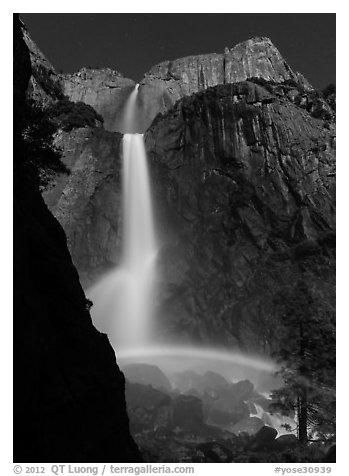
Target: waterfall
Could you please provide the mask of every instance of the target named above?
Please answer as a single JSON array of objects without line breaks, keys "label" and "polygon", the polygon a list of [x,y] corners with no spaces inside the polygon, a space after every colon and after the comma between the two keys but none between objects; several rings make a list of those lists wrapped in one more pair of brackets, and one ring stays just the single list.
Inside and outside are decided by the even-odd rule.
[{"label": "waterfall", "polygon": [[122,253],[120,265],[89,290],[87,294],[94,304],[91,310],[92,317],[97,328],[107,333],[115,349],[135,349],[149,345],[153,336],[154,294],[155,289],[157,245],[155,237],[153,215],[147,161],[143,135],[132,132],[136,129],[136,120],[138,84],[131,94],[126,105],[124,124],[124,129],[133,133],[124,133],[122,152],[123,167],[122,180],[123,216]]},{"label": "waterfall", "polygon": [[129,97],[126,104],[125,109],[123,124],[122,128],[126,133],[131,134],[137,131],[137,115],[136,117],[137,109],[137,100],[138,94],[139,84],[136,84],[135,88],[134,88]]},{"label": "waterfall", "polygon": [[137,106],[138,84],[128,98],[124,116],[123,128],[125,132],[122,143],[122,236],[120,264],[98,281],[86,294],[92,301],[91,316],[96,327],[107,334],[116,352],[119,362],[145,361],[150,360],[154,364],[167,362],[168,367],[181,365],[190,368],[211,369],[218,372],[223,367],[234,371],[235,376],[256,378],[263,372],[268,374],[274,371],[274,363],[266,359],[245,355],[237,351],[183,344],[174,338],[165,344],[155,340],[159,334],[158,323],[155,327],[154,312],[154,303],[159,280],[157,262],[159,244],[156,238],[154,223],[149,175],[143,134],[137,133]]}]

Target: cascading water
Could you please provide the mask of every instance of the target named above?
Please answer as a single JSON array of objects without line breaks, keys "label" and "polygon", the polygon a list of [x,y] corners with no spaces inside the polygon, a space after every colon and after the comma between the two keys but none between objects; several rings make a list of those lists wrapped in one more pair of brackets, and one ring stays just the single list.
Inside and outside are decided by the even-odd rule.
[{"label": "cascading water", "polygon": [[[123,173],[122,177],[123,203],[123,232],[121,265],[87,292],[94,304],[91,310],[92,316],[97,327],[106,332],[115,348],[135,349],[150,344],[153,333],[153,306],[155,286],[157,245],[155,237],[149,178],[146,153],[142,134],[134,133],[125,133],[123,139]],[[136,105],[138,89],[138,84],[128,99],[125,115],[124,130],[134,131],[136,122]]]},{"label": "cascading water", "polygon": [[187,347],[180,345],[175,340],[165,346],[154,340],[158,333],[154,321],[154,302],[158,273],[156,265],[158,245],[155,235],[150,186],[143,135],[137,133],[137,106],[138,84],[131,94],[126,105],[124,122],[123,153],[122,189],[123,205],[122,219],[123,227],[121,264],[86,292],[88,296],[93,302],[91,312],[94,323],[99,330],[106,332],[116,352],[120,363],[150,359],[154,362],[172,362],[175,366],[184,360],[190,366],[197,366],[200,362],[209,369],[211,365],[216,369],[222,367],[224,362],[234,367],[236,374],[241,373],[239,369],[244,369],[245,375],[251,375],[251,369],[261,372],[265,371],[272,372],[275,365],[267,359],[255,358],[231,351],[220,349],[198,347],[194,345]]},{"label": "cascading water", "polygon": [[[259,405],[255,403],[254,405],[256,409],[256,414],[253,413],[249,416],[256,416],[260,418],[266,426],[270,426],[276,429],[279,435],[285,434],[289,434],[290,432],[295,433],[297,426],[297,421],[296,416],[292,418],[288,416],[281,415],[280,413],[270,413],[266,411]],[[291,428],[291,430],[286,430],[285,425]]]},{"label": "cascading water", "polygon": [[128,277],[128,285],[125,289],[124,300],[125,316],[129,321],[126,327],[128,332],[124,336],[127,342],[140,344],[149,343],[153,332],[152,322],[155,274],[155,266],[157,251],[154,230],[149,182],[146,155],[142,134],[125,134],[123,141],[123,151],[124,169],[123,173],[124,189],[123,193],[124,199],[124,228],[123,251],[123,268],[126,272]]}]

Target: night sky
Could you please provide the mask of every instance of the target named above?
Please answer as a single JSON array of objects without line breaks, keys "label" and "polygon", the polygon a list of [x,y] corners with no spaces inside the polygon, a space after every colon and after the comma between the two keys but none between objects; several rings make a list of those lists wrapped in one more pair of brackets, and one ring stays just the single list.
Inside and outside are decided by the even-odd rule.
[{"label": "night sky", "polygon": [[136,81],[140,81],[146,71],[159,62],[189,55],[215,52],[222,53],[225,46],[230,47],[253,36],[269,36],[293,70],[302,72],[316,88],[324,88],[327,84],[335,82],[335,41],[336,35],[335,14],[163,14],[159,13],[145,14],[47,14],[20,14],[33,39],[57,70],[69,73],[74,72],[85,66],[94,68],[109,67]]}]

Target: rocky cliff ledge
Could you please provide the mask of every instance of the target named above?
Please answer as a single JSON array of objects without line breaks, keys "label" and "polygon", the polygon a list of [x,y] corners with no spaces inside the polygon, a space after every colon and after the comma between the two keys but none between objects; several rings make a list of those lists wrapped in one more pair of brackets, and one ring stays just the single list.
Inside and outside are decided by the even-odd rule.
[{"label": "rocky cliff ledge", "polygon": [[63,229],[48,209],[39,192],[28,179],[23,168],[26,159],[21,134],[26,89],[32,73],[28,51],[23,41],[20,22],[15,15],[14,24],[14,109],[15,113],[14,196],[14,409],[14,462],[136,462],[141,460],[137,447],[130,436],[125,401],[124,378],[115,361],[115,355],[106,335],[99,333],[92,324],[85,295],[80,285],[78,274],[69,254]]}]

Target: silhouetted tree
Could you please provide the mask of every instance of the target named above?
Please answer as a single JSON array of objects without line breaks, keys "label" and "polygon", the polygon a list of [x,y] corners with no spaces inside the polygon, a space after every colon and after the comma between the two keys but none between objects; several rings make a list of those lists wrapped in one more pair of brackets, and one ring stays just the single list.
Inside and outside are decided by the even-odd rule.
[{"label": "silhouetted tree", "polygon": [[69,173],[69,170],[61,160],[61,150],[54,144],[54,136],[57,131],[57,126],[53,121],[49,110],[37,104],[33,101],[28,100],[25,105],[24,122],[22,133],[22,139],[24,150],[23,156],[24,160],[22,165],[26,174],[30,181],[35,183],[39,188],[44,189],[47,187],[51,179],[58,173]]},{"label": "silhouetted tree", "polygon": [[84,127],[95,127],[103,123],[103,117],[95,111],[93,107],[82,102],[71,102],[67,97],[51,104],[45,112],[53,124],[65,131],[70,131],[75,128]]},{"label": "silhouetted tree", "polygon": [[284,380],[283,387],[273,392],[273,409],[287,413],[291,410],[296,411],[298,423],[298,438],[303,443],[307,443],[310,432],[315,433],[318,438],[330,439],[334,435],[335,427],[335,320],[334,311],[315,286],[311,288],[305,272],[300,275],[296,281],[284,287],[274,298],[275,307],[279,311],[280,323],[278,330],[278,337],[279,348],[275,355],[281,366],[279,374]]},{"label": "silhouetted tree", "polygon": [[70,131],[75,128],[86,127],[95,127],[103,123],[103,118],[90,106],[81,102],[74,103],[67,98],[62,98],[46,106],[42,106],[30,100],[26,101],[24,125],[22,135],[24,150],[25,163],[24,164],[25,172],[29,179],[42,189],[46,189],[54,176],[61,173],[69,173],[69,170],[61,160],[62,151],[55,145],[54,138],[58,130]]}]

